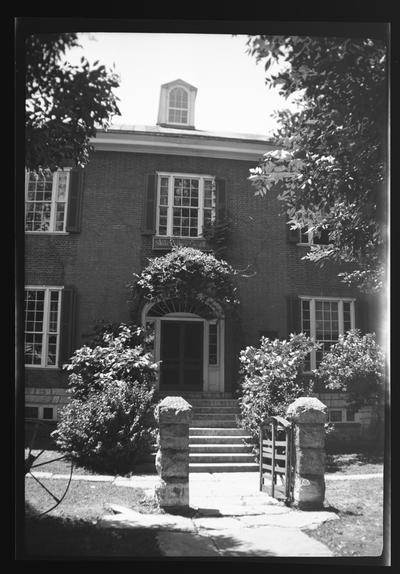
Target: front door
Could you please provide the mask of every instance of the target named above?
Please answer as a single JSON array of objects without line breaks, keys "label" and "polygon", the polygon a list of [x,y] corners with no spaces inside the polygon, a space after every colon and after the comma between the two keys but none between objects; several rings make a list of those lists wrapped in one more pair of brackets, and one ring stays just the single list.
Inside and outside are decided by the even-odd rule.
[{"label": "front door", "polygon": [[161,321],[161,338],[160,357],[161,361],[160,374],[160,389],[169,389],[178,388],[182,390],[202,390],[203,384],[203,322],[197,321]]}]

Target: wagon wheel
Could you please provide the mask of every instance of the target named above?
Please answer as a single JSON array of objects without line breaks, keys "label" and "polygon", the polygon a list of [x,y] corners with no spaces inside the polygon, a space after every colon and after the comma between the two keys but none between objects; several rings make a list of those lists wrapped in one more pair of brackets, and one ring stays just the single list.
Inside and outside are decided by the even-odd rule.
[{"label": "wagon wheel", "polygon": [[[66,455],[61,455],[55,449],[54,441],[50,435],[51,427],[49,423],[38,420],[33,421],[26,421],[25,438],[25,477],[30,476],[46,493],[46,510],[42,512],[39,516],[43,516],[56,508],[64,499],[69,489],[71,483],[73,470],[73,463],[67,460]],[[45,484],[48,480],[45,475],[41,475],[42,472],[53,472],[55,461],[65,460],[68,464],[67,473],[54,480],[49,483]]]}]

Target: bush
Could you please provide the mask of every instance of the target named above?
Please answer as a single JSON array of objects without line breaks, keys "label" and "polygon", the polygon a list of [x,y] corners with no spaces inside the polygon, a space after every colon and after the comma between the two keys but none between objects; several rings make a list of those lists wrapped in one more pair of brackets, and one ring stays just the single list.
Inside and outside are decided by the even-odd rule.
[{"label": "bush", "polygon": [[260,347],[248,347],[241,351],[240,356],[242,380],[241,385],[241,395],[238,400],[240,409],[241,425],[250,431],[254,438],[258,437],[259,427],[269,416],[284,415],[289,404],[298,397],[310,395],[313,389],[313,378],[302,375],[302,367],[307,354],[319,346],[303,334],[295,335],[291,334],[289,340],[271,340],[265,337],[260,338]]},{"label": "bush", "polygon": [[68,455],[71,460],[92,470],[124,474],[132,471],[139,456],[149,450],[155,435],[155,421],[153,416],[156,364],[154,364],[148,346],[150,341],[149,334],[140,328],[123,324],[118,327],[107,328],[99,339],[99,343],[91,347],[86,345],[76,351],[65,369],[69,371],[69,403],[61,412],[61,419],[53,435],[59,448]]},{"label": "bush", "polygon": [[316,380],[319,386],[327,390],[347,393],[350,407],[355,411],[367,405],[375,407],[375,414],[379,421],[384,395],[384,378],[385,360],[383,351],[376,342],[374,334],[369,333],[362,336],[360,330],[354,329],[339,337],[338,342],[330,348],[329,352],[325,353],[316,373]]}]

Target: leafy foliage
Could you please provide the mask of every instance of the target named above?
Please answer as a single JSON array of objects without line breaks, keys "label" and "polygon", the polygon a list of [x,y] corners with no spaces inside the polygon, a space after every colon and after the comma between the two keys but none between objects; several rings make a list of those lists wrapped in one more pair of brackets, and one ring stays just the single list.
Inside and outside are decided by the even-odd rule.
[{"label": "leafy foliage", "polygon": [[248,39],[249,53],[265,63],[266,83],[272,87],[277,87],[285,97],[296,96],[299,106],[295,114],[285,110],[277,114],[279,125],[274,141],[283,150],[266,153],[258,166],[251,170],[250,178],[256,187],[258,194],[264,196],[278,183],[279,196],[288,215],[291,228],[304,228],[329,231],[330,245],[314,245],[304,258],[322,264],[328,261],[350,263],[351,269],[339,274],[345,283],[373,292],[381,289],[384,276],[383,258],[385,254],[385,204],[387,104],[386,45],[380,40],[312,37],[255,36]]},{"label": "leafy foliage", "polygon": [[210,314],[213,316],[219,312],[215,306],[215,302],[227,308],[239,304],[237,289],[233,282],[232,278],[235,273],[233,269],[226,261],[217,259],[212,255],[190,247],[174,247],[172,251],[161,257],[151,259],[147,267],[142,271],[140,275],[134,274],[135,279],[131,287],[136,298],[150,301],[155,300],[181,298],[191,298],[210,306]]},{"label": "leafy foliage", "polygon": [[107,128],[113,115],[120,115],[113,89],[119,86],[119,80],[114,71],[109,71],[97,62],[91,67],[86,59],[82,58],[79,66],[73,66],[62,58],[69,49],[79,46],[76,33],[42,34],[31,35],[26,38],[25,49],[26,75],[25,74],[26,94],[25,124],[26,128],[26,167],[31,170],[48,168],[52,170],[68,166],[78,165],[83,166],[87,163],[92,147],[89,142],[96,132],[96,126]]},{"label": "leafy foliage", "polygon": [[220,258],[224,256],[226,252],[227,246],[232,229],[232,221],[228,218],[223,219],[225,220],[219,221],[214,221],[204,226],[203,231],[203,235],[212,249],[216,257]]},{"label": "leafy foliage", "polygon": [[344,335],[340,335],[337,343],[330,348],[329,352],[325,353],[316,374],[318,384],[322,383],[328,390],[347,392],[352,409],[356,410],[365,405],[377,405],[382,401],[384,392],[384,372],[385,364],[384,353],[375,340],[375,335],[370,333],[363,335],[356,329],[348,332]]},{"label": "leafy foliage", "polygon": [[314,388],[312,378],[303,376],[301,372],[303,363],[308,353],[320,346],[303,334],[291,334],[289,340],[271,340],[265,337],[261,337],[259,347],[247,346],[240,354],[242,380],[241,385],[241,394],[238,400],[241,414],[241,425],[249,430],[255,439],[258,435],[260,426],[269,416],[284,415],[289,404],[298,397],[310,394]]},{"label": "leafy foliage", "polygon": [[149,449],[154,436],[153,402],[156,367],[148,350],[149,339],[147,333],[140,328],[121,324],[118,329],[105,331],[100,344],[90,347],[86,345],[76,351],[65,369],[70,372],[69,385],[70,400],[61,413],[61,419],[53,434],[60,449],[68,454],[72,460],[93,470],[100,471],[124,473],[131,472],[138,456]]}]

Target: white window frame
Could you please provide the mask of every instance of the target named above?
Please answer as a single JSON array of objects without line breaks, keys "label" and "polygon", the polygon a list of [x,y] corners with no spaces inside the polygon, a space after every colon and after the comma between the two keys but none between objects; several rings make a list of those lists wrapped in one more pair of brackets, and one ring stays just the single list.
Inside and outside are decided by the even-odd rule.
[{"label": "white window frame", "polygon": [[[354,418],[353,422],[348,420],[348,415],[349,409],[345,407],[328,407],[328,418],[327,422],[333,424],[353,424],[358,422],[357,417],[357,412],[354,412]],[[342,420],[340,421],[330,421],[330,413],[333,411],[340,411],[342,414]]]},{"label": "white window frame", "polygon": [[[66,230],[68,206],[70,181],[70,174],[71,168],[63,168],[65,169],[60,169],[53,172],[52,194],[51,205],[49,229],[47,230],[25,230],[25,233],[30,234],[39,234],[43,233],[50,234],[67,234]],[[66,184],[65,205],[63,226],[63,230],[55,230],[56,220],[57,195],[59,178],[59,173],[66,173]],[[29,170],[25,169],[25,215],[24,224],[26,227],[27,207],[27,203],[38,203],[28,199],[28,190],[30,174]]]},{"label": "white window frame", "polygon": [[[157,172],[157,204],[156,209],[157,213],[156,220],[156,236],[159,237],[194,239],[197,237],[203,237],[204,215],[204,180],[212,179],[215,191],[215,176],[210,175],[182,173],[162,172]],[[197,236],[183,236],[173,235],[173,200],[174,178],[199,179],[198,211]],[[167,231],[166,235],[159,235],[160,206],[160,196],[161,178],[168,178],[168,204],[161,207],[167,207]],[[211,221],[215,221],[216,213],[216,198],[214,193],[215,202],[211,209]]]},{"label": "white window frame", "polygon": [[[331,243],[323,244],[318,244],[314,243],[314,235],[315,235],[313,230],[309,230],[306,232],[302,233],[302,228],[301,228],[297,231],[299,231],[299,240],[298,245],[304,246],[317,245],[331,245]],[[302,241],[302,236],[306,233],[308,237],[308,241],[306,242]]]},{"label": "white window frame", "polygon": [[[38,417],[25,417],[26,420],[37,420],[52,421],[56,421],[57,419],[57,407],[54,405],[44,404],[26,403],[24,408],[37,408],[38,410]],[[51,408],[53,412],[52,418],[44,418],[44,409],[46,408]]]},{"label": "white window frame", "polygon": [[[316,320],[315,305],[316,301],[329,302],[338,302],[338,335],[344,335],[344,320],[343,303],[350,303],[350,328],[354,330],[355,324],[355,298],[324,297],[322,296],[313,297],[307,296],[300,296],[300,301],[309,301],[310,305],[310,338],[314,341],[316,341]],[[316,369],[316,352],[315,350],[310,353],[310,371]],[[301,302],[301,329],[303,332],[303,308]]]},{"label": "white window frame", "polygon": [[[189,125],[190,115],[190,95],[187,89],[180,85],[175,85],[168,91],[167,102],[167,123],[169,124],[185,126]],[[186,94],[187,100],[187,108],[171,106],[170,101],[172,92],[177,89],[183,90]],[[170,121],[169,119],[171,110],[182,112],[182,111],[186,111],[187,116],[187,121],[185,122]]]},{"label": "white window frame", "polygon": [[[41,361],[40,364],[35,364],[25,363],[25,368],[35,368],[58,369],[60,344],[61,316],[62,295],[63,287],[61,286],[29,286],[24,287],[25,291],[45,291],[44,303],[43,320],[42,345]],[[59,292],[57,315],[57,331],[49,333],[50,305],[50,294],[55,291]],[[54,365],[47,365],[48,343],[49,335],[56,336],[56,356]],[[25,336],[24,338],[24,346],[25,344]],[[24,316],[24,323],[25,321],[25,314]],[[24,330],[24,337],[25,335],[25,328]]]}]

